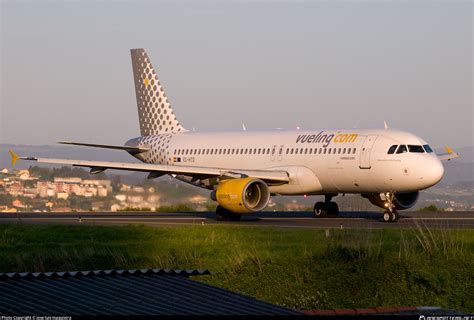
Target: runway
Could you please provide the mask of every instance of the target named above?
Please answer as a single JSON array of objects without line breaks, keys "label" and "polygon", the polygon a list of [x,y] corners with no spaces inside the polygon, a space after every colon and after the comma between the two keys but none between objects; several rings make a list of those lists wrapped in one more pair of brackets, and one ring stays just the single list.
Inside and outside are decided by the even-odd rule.
[{"label": "runway", "polygon": [[463,212],[406,212],[400,213],[400,220],[395,223],[388,223],[381,221],[381,213],[371,212],[342,212],[338,217],[322,218],[314,218],[311,212],[265,212],[251,215],[243,216],[241,221],[223,221],[217,218],[214,212],[165,213],[121,212],[78,213],[74,212],[68,213],[0,213],[0,224],[57,224],[80,225],[115,225],[140,224],[158,227],[175,227],[199,225],[222,225],[252,227],[271,227],[292,229],[314,229],[337,228],[366,229],[395,228],[411,228],[419,226],[434,228],[451,229],[474,229],[474,212]]}]

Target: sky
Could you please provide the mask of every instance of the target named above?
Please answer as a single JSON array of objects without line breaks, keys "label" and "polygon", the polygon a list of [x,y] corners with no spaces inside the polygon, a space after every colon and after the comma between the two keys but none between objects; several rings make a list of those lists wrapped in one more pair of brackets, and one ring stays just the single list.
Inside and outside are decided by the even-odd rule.
[{"label": "sky", "polygon": [[179,121],[187,128],[202,131],[241,130],[243,122],[248,130],[350,128],[383,128],[384,119],[391,128],[409,131],[422,137],[433,146],[451,145],[461,147],[474,145],[473,121],[473,1],[268,1],[260,2],[238,1],[167,1],[62,1],[2,1],[1,6],[1,74],[0,143],[36,145],[51,144],[63,140],[117,144],[139,135],[138,119],[129,49],[146,48]]}]

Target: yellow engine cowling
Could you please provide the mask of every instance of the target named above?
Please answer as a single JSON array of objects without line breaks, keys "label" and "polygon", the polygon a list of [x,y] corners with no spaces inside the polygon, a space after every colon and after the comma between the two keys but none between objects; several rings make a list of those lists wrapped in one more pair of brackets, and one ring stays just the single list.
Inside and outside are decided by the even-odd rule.
[{"label": "yellow engine cowling", "polygon": [[248,177],[249,178],[231,179],[220,182],[215,192],[210,196],[215,200],[224,208],[235,213],[249,213],[261,211],[267,206],[270,198],[270,192],[266,183],[259,179]]}]

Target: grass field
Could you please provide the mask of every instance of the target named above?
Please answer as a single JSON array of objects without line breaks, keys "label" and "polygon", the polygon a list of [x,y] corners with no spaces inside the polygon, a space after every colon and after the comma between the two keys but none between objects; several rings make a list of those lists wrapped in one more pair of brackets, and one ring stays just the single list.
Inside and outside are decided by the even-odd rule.
[{"label": "grass field", "polygon": [[474,312],[474,232],[470,230],[431,230],[421,227],[409,230],[386,229],[382,230],[291,230],[221,226],[202,226],[175,228],[154,228],[143,226],[108,227],[102,226],[66,226],[0,225],[0,272],[88,270],[94,269],[157,268],[182,268],[210,269],[216,275],[196,277],[196,280],[243,293],[266,301],[299,309],[367,307],[382,306],[414,306],[427,305],[459,310]]}]

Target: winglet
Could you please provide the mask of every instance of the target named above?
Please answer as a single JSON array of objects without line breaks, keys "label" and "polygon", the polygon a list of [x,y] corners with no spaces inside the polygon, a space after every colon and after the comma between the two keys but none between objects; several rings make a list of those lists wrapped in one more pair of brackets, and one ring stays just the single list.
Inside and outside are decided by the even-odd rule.
[{"label": "winglet", "polygon": [[453,149],[446,145],[445,146],[445,150],[446,150],[448,154],[454,154],[455,153]]},{"label": "winglet", "polygon": [[9,150],[9,155],[10,153],[12,160],[11,158],[12,167],[14,167],[16,163],[19,158],[19,157],[13,150]]},{"label": "winglet", "polygon": [[442,155],[437,155],[440,160],[443,161],[448,160],[448,161],[455,158],[458,158],[459,156],[454,150],[446,145],[445,144],[445,149],[447,153],[441,154]]}]

